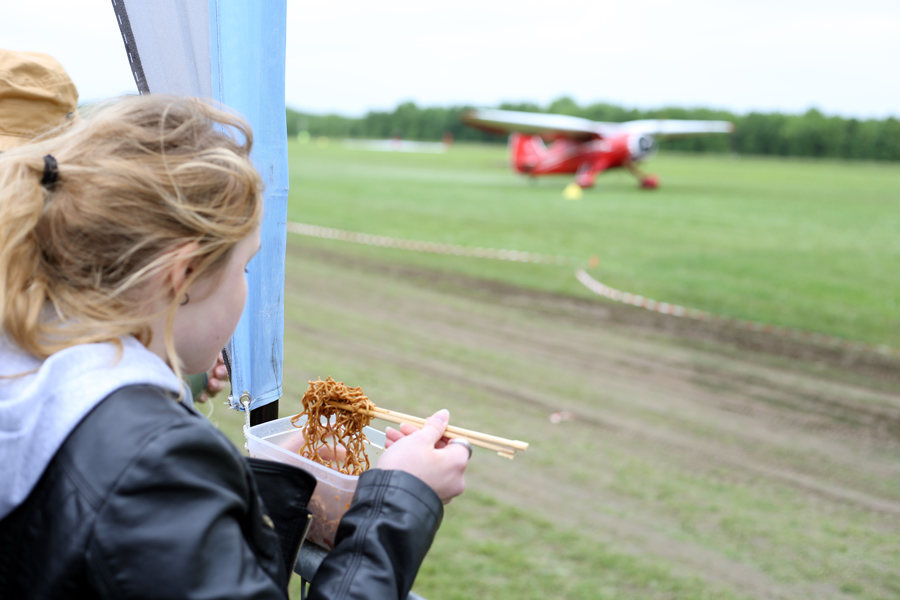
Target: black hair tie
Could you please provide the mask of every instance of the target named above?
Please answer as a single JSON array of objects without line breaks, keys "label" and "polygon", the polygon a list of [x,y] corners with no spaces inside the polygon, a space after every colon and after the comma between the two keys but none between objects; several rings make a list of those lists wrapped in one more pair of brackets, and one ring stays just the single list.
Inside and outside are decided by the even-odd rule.
[{"label": "black hair tie", "polygon": [[58,164],[56,160],[52,155],[48,154],[43,157],[44,163],[44,169],[41,184],[43,186],[48,190],[52,188],[58,180],[59,175],[58,168]]}]

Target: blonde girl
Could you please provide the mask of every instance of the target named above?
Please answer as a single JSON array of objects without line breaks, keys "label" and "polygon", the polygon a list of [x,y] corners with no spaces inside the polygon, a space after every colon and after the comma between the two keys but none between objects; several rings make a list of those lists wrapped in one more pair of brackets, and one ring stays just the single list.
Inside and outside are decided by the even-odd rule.
[{"label": "blonde girl", "polygon": [[[259,497],[258,473],[269,469],[245,458],[199,414],[182,402],[181,375],[208,371],[238,323],[248,293],[244,270],[260,245],[261,181],[250,160],[253,133],[239,116],[201,101],[156,95],[113,100],[63,130],[0,155],[0,590],[14,598],[285,598],[296,532],[278,530],[285,521],[268,515],[305,514],[304,495]],[[311,598],[405,597],[441,520],[442,503],[463,492],[467,450],[441,441],[448,415],[442,410],[421,431],[395,434],[378,467],[361,476],[358,494],[341,525],[335,547],[313,580]]]}]

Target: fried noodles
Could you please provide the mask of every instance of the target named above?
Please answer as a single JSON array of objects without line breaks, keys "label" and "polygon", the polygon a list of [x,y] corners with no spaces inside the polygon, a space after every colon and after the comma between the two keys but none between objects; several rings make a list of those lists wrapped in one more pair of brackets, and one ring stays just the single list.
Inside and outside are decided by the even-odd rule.
[{"label": "fried noodles", "polygon": [[[302,401],[304,410],[290,420],[298,428],[297,422],[304,416],[308,417],[302,426],[305,443],[298,452],[303,457],[349,475],[359,475],[371,466],[364,447],[366,438],[363,430],[370,422],[373,417],[358,413],[358,409],[371,410],[376,407],[359,387],[351,388],[329,377],[324,381],[311,381]],[[355,410],[333,407],[335,403],[346,405]]]}]

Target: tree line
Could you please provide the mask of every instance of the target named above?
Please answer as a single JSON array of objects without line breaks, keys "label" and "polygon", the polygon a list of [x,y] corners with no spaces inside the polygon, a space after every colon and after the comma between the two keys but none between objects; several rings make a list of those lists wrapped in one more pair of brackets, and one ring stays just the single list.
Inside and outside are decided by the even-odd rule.
[{"label": "tree line", "polygon": [[[530,103],[503,103],[498,109],[564,114],[600,121],[620,122],[629,120],[661,118],[719,120],[732,121],[736,128],[732,135],[716,135],[666,141],[664,148],[671,150],[689,152],[735,153],[741,154],[900,161],[900,120],[894,117],[883,119],[859,119],[825,115],[815,108],[801,114],[763,113],[756,112],[740,115],[726,111],[701,108],[665,108],[645,110],[604,103],[597,103],[582,107],[571,99],[563,97],[543,107]],[[399,105],[392,111],[370,111],[364,117],[354,118],[337,115],[315,115],[287,109],[287,126],[290,137],[306,131],[312,137],[358,138],[381,139],[394,137],[419,141],[440,141],[450,135],[454,141],[505,143],[506,137],[491,134],[465,126],[459,119],[468,106],[438,107],[420,107],[408,101]]]}]

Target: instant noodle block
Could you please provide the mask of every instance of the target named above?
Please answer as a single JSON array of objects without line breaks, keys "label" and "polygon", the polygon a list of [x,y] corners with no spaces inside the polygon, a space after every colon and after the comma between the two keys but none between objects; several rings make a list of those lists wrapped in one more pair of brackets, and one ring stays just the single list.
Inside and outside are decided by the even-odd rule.
[{"label": "instant noodle block", "polygon": [[[291,417],[285,417],[251,427],[247,435],[249,453],[251,457],[266,459],[294,465],[312,473],[318,482],[309,506],[313,519],[307,539],[312,542],[328,549],[333,548],[334,538],[339,521],[349,507],[358,482],[358,476],[346,475],[302,457],[297,453],[303,444],[302,430],[291,423]],[[367,440],[365,445],[371,469],[384,449],[385,435],[382,431],[366,426],[364,430]],[[302,427],[305,418],[296,424]]]}]

